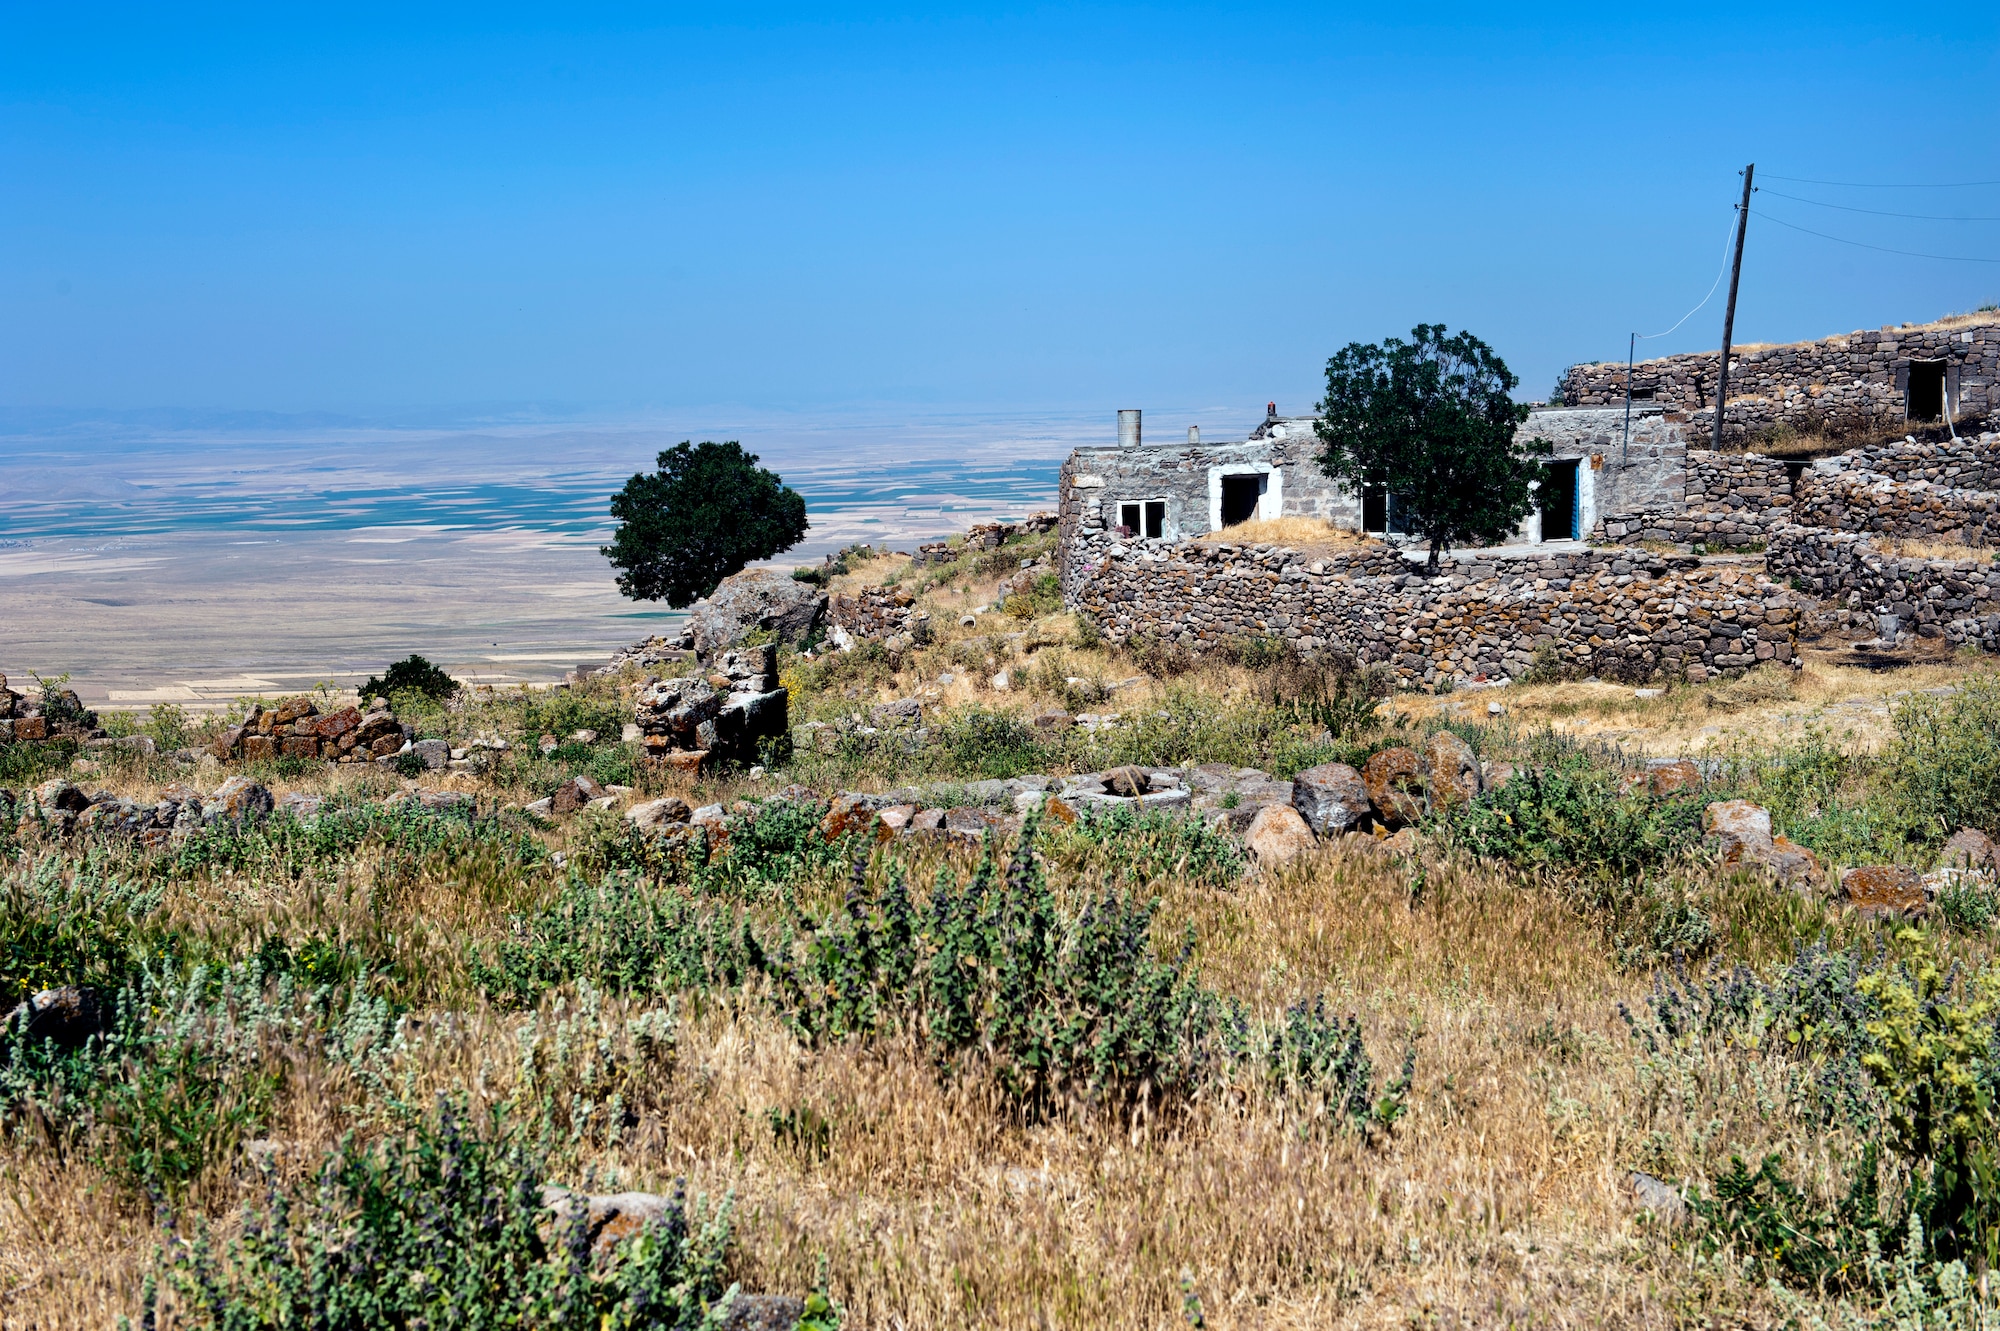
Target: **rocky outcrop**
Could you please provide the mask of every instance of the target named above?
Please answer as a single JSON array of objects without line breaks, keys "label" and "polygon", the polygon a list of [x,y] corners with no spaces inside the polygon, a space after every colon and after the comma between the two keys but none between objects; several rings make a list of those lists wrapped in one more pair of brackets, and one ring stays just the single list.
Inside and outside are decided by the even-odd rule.
[{"label": "rocky outcrop", "polygon": [[1373,805],[1361,774],[1349,765],[1335,762],[1323,764],[1299,773],[1294,782],[1291,802],[1312,832],[1321,837],[1336,836],[1355,828],[1373,813]]},{"label": "rocky outcrop", "polygon": [[0,674],[0,743],[20,742],[28,743],[59,739],[84,740],[102,735],[96,713],[85,708],[73,689],[46,686],[38,699],[8,688],[5,674]]},{"label": "rocky outcrop", "polygon": [[777,642],[795,645],[806,641],[820,624],[827,607],[827,594],[815,585],[792,578],[787,572],[768,568],[747,569],[724,579],[713,592],[690,607],[688,626],[680,642],[694,650],[701,661],[712,663],[720,654],[740,645],[752,631],[769,631]]}]

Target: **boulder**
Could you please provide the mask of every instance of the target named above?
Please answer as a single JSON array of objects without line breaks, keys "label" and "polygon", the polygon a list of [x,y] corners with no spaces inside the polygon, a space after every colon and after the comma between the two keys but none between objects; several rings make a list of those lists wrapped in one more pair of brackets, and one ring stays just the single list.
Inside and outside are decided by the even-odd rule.
[{"label": "boulder", "polygon": [[1842,869],[1839,878],[1841,895],[1850,904],[1864,913],[1883,916],[1915,915],[1924,912],[1928,902],[1921,875],[1908,867],[1877,865]]},{"label": "boulder", "polygon": [[1425,783],[1427,776],[1426,765],[1416,752],[1406,747],[1395,747],[1379,751],[1367,761],[1362,772],[1363,782],[1378,819],[1389,825],[1398,826],[1420,821],[1427,810]]},{"label": "boulder", "polygon": [[234,776],[223,782],[211,799],[205,802],[207,808],[219,810],[220,817],[241,821],[259,818],[272,812],[275,802],[271,792],[263,785],[243,776]]},{"label": "boulder", "polygon": [[[700,724],[712,719],[721,709],[724,699],[706,679],[695,676],[653,682],[640,692],[637,700],[635,719],[647,739],[648,747],[686,747],[693,742]],[[656,746],[652,742],[656,736],[672,742]]]},{"label": "boulder", "polygon": [[79,788],[72,783],[58,778],[43,783],[34,790],[34,804],[47,814],[70,813],[79,813],[90,805],[89,797]]},{"label": "boulder", "polygon": [[793,1296],[764,1294],[745,1294],[739,1292],[729,1305],[718,1324],[718,1331],[792,1331],[806,1315],[805,1301]]},{"label": "boulder", "polygon": [[414,742],[411,748],[412,754],[419,759],[427,770],[435,771],[443,769],[451,758],[450,747],[447,741],[440,739],[425,739]]},{"label": "boulder", "polygon": [[1360,773],[1346,764],[1336,762],[1319,765],[1298,774],[1292,785],[1291,802],[1312,832],[1322,837],[1336,835],[1351,829],[1368,817],[1374,811],[1368,789]]},{"label": "boulder", "polygon": [[796,644],[804,641],[824,617],[828,595],[813,584],[802,582],[777,569],[748,569],[724,579],[710,595],[692,605],[688,621],[695,651],[704,662],[737,645],[754,630],[771,631],[779,642]]},{"label": "boulder", "polygon": [[557,814],[568,814],[604,797],[602,786],[586,774],[577,776],[566,782],[555,791],[551,798],[553,812]]},{"label": "boulder", "polygon": [[1257,811],[1245,834],[1245,848],[1260,865],[1267,867],[1283,865],[1314,849],[1317,843],[1312,829],[1299,811],[1289,805],[1267,804]]},{"label": "boulder", "polygon": [[670,824],[686,824],[690,819],[692,810],[685,801],[672,795],[633,806],[624,817],[636,827],[647,830],[660,828]]},{"label": "boulder", "polygon": [[896,804],[879,811],[877,815],[879,820],[878,827],[881,833],[886,836],[899,836],[908,829],[919,811],[915,804]]},{"label": "boulder", "polygon": [[1646,783],[1648,791],[1655,796],[1664,796],[1687,790],[1698,790],[1703,782],[1702,772],[1695,762],[1686,758],[1655,758],[1646,762]]},{"label": "boulder", "polygon": [[1939,866],[1943,868],[1983,871],[1992,871],[1996,868],[1994,843],[1982,832],[1972,829],[1962,829],[1947,839],[1940,853]]},{"label": "boulder", "polygon": [[4,1029],[15,1031],[31,1039],[47,1039],[66,1049],[79,1048],[93,1036],[107,1034],[112,1026],[116,1014],[98,990],[85,986],[64,986],[34,993],[14,1008],[7,1017]]},{"label": "boulder", "polygon": [[822,822],[822,833],[828,841],[834,841],[848,835],[867,832],[874,820],[875,812],[872,802],[866,795],[852,792],[838,794],[832,801]]},{"label": "boulder", "polygon": [[1705,834],[1717,839],[1723,863],[1730,865],[1761,861],[1773,844],[1770,812],[1744,799],[1712,802],[1704,809],[1703,828]]},{"label": "boulder", "polygon": [[1450,731],[1437,731],[1427,741],[1423,750],[1427,767],[1428,791],[1432,805],[1439,808],[1468,804],[1484,791],[1478,758],[1465,740]]},{"label": "boulder", "polygon": [[875,705],[870,711],[871,719],[876,726],[885,728],[907,725],[913,726],[920,720],[921,704],[917,698],[903,698]]},{"label": "boulder", "polygon": [[1124,766],[1107,771],[1103,778],[1103,789],[1107,793],[1126,798],[1137,798],[1147,793],[1151,787],[1151,778],[1145,769],[1134,766]]},{"label": "boulder", "polygon": [[1821,868],[1812,852],[1781,835],[1772,836],[1770,812],[1748,801],[1734,800],[1713,802],[1704,808],[1703,833],[1716,839],[1724,865],[1759,864],[1771,870],[1779,882],[1803,886],[1818,876]]}]

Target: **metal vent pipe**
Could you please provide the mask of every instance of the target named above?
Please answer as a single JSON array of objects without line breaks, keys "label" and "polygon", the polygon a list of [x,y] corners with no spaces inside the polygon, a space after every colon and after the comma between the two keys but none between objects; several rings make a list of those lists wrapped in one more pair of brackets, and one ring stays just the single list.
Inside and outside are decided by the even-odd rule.
[{"label": "metal vent pipe", "polygon": [[1122,448],[1133,448],[1141,446],[1141,409],[1120,409],[1117,414],[1118,436],[1118,446]]}]

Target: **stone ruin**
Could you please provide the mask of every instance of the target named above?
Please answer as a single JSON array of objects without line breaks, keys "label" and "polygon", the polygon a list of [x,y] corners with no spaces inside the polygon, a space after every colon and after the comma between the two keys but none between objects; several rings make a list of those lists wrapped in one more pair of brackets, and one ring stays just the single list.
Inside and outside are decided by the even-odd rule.
[{"label": "stone ruin", "polygon": [[760,741],[784,736],[788,731],[788,692],[778,681],[775,643],[722,651],[706,673],[649,681],[638,695],[634,719],[648,757],[692,774],[720,762],[748,765],[758,761]]},{"label": "stone ruin", "polygon": [[[209,747],[217,760],[270,760],[283,757],[320,759],[335,764],[387,763],[416,747],[414,727],[396,720],[384,701],[377,699],[367,712],[351,706],[322,714],[312,699],[299,696],[271,706],[256,703],[242,723],[227,728]],[[426,741],[444,750],[444,741]]]},{"label": "stone ruin", "polygon": [[37,742],[58,739],[86,740],[103,737],[96,713],[84,708],[74,689],[57,689],[41,698],[32,698],[9,688],[5,674],[0,674],[0,742]]}]

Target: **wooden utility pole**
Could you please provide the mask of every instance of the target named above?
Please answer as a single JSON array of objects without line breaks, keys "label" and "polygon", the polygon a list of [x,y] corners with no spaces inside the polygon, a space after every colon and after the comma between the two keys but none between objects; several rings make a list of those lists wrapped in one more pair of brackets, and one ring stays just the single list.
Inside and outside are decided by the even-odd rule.
[{"label": "wooden utility pole", "polygon": [[1722,450],[1724,417],[1733,326],[1754,170],[1753,163],[1747,165],[1742,174],[1744,182],[1736,233],[1721,350],[1712,448],[1717,451]]}]

